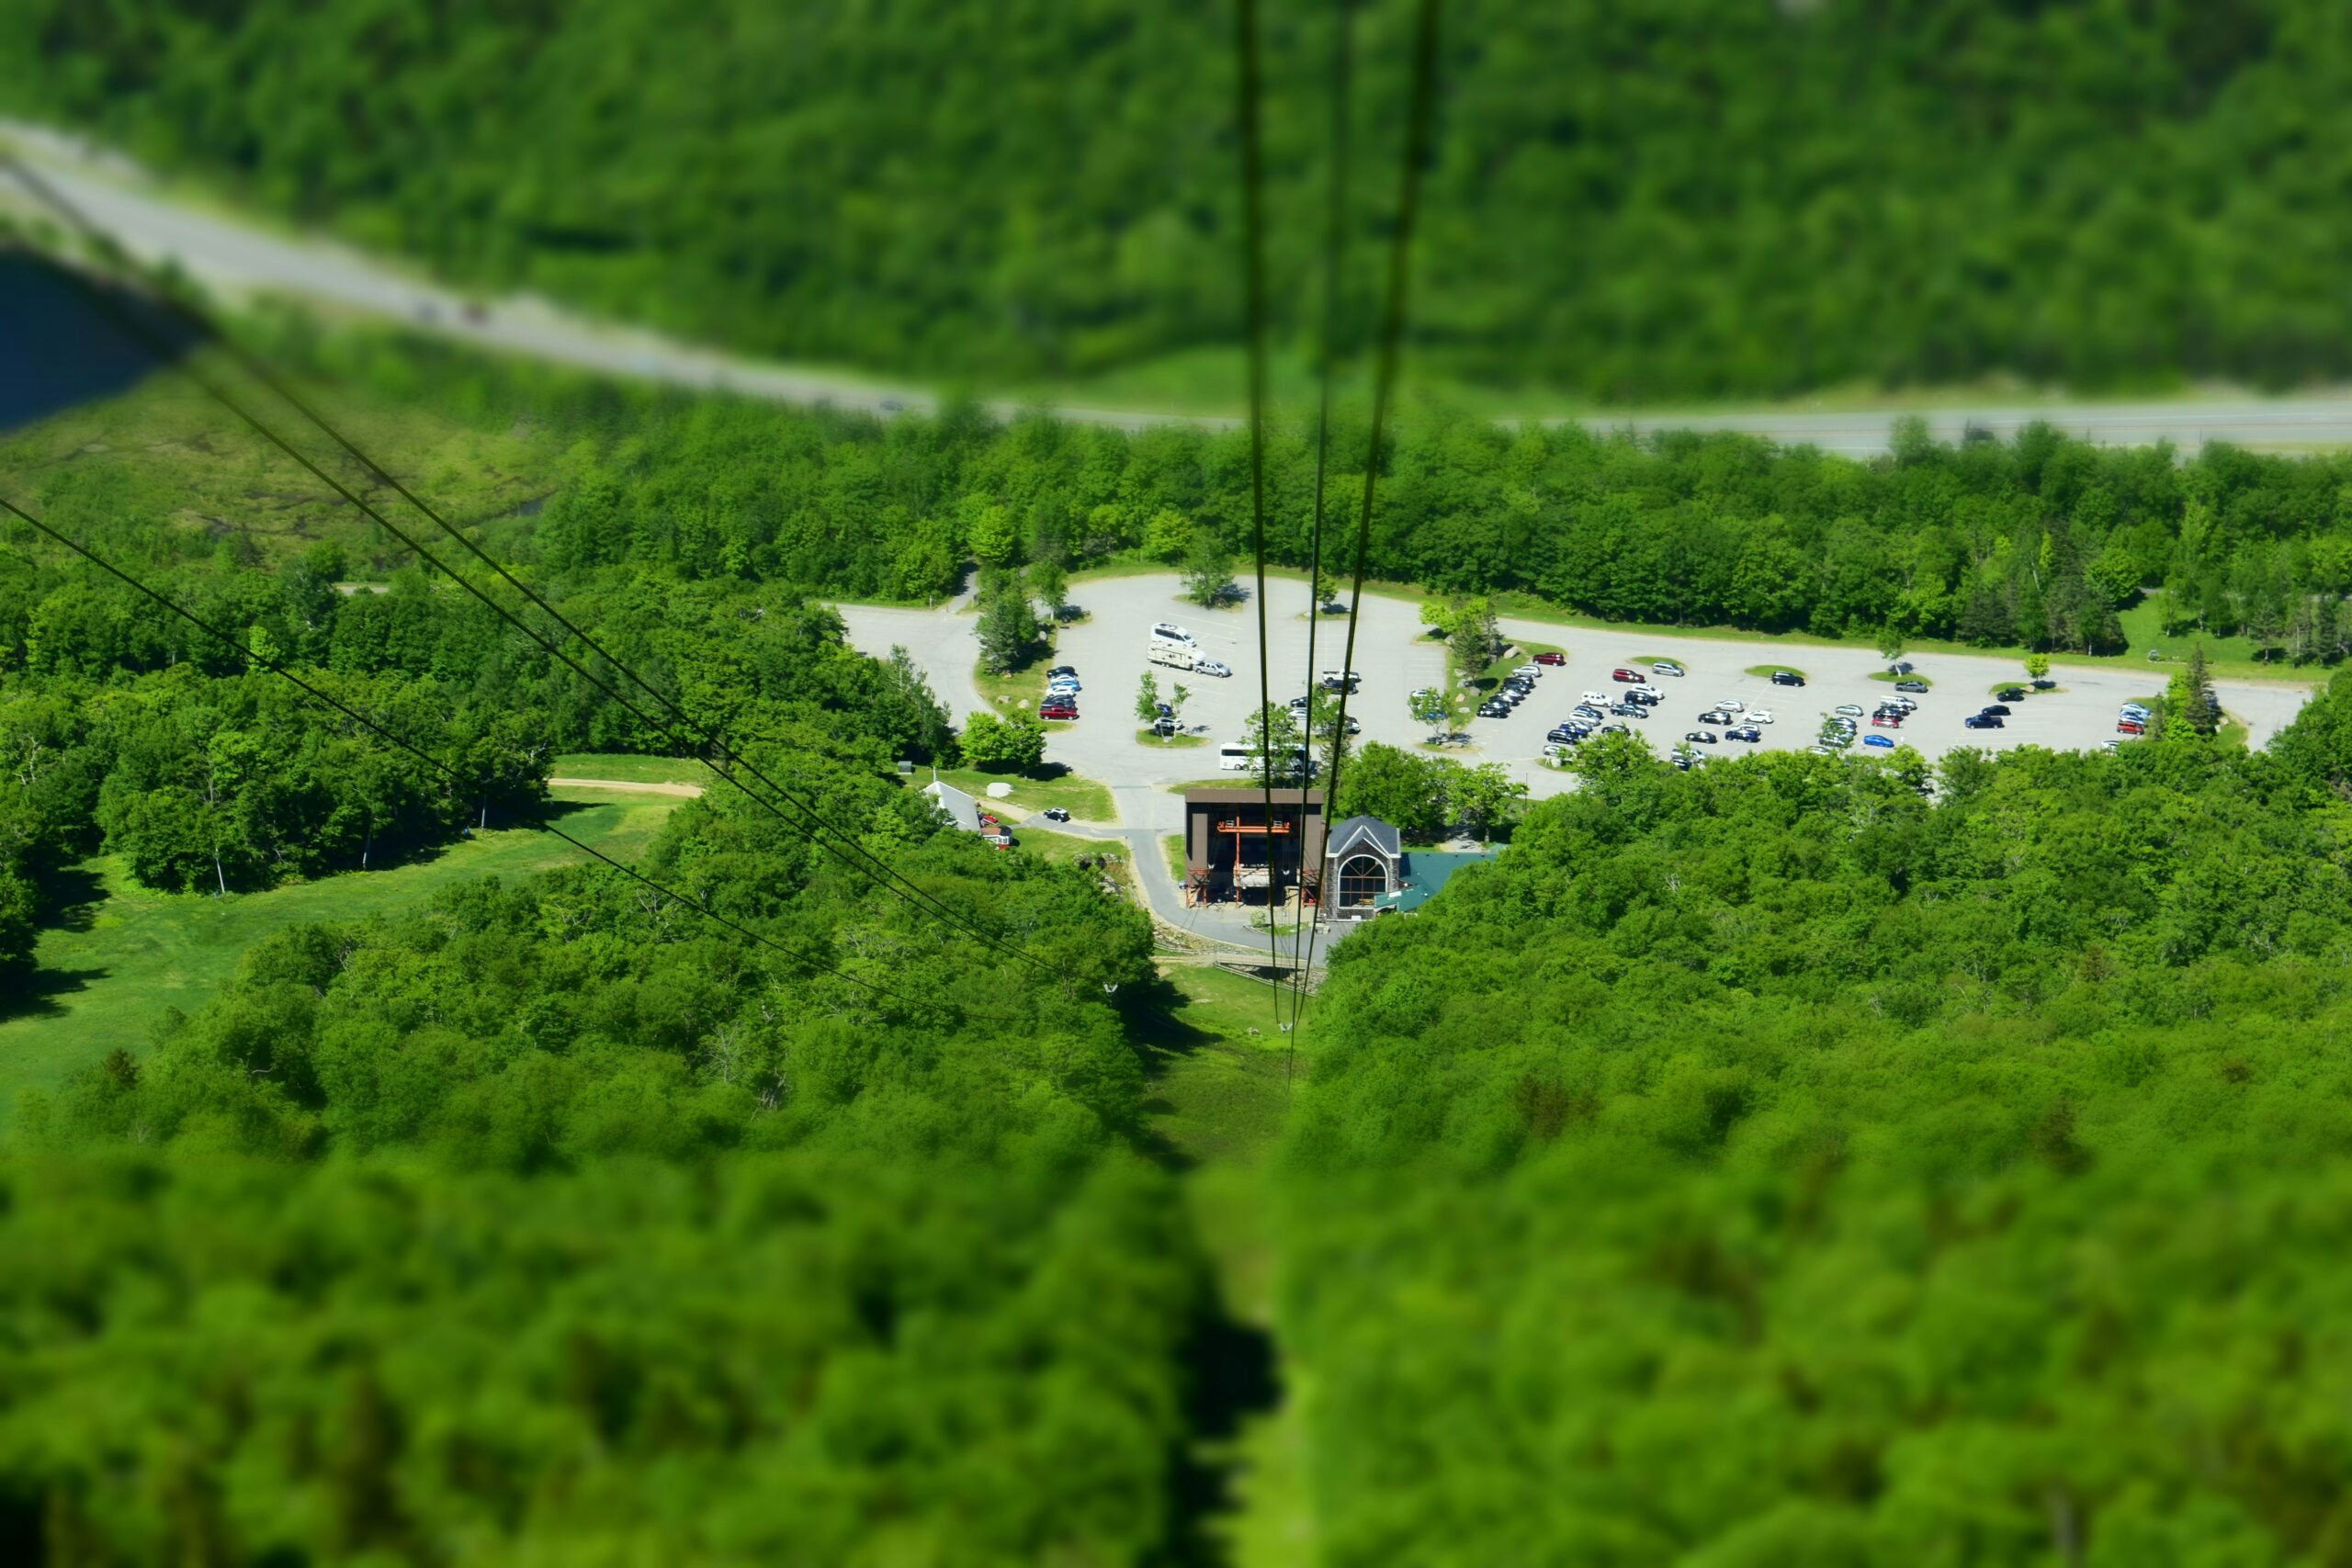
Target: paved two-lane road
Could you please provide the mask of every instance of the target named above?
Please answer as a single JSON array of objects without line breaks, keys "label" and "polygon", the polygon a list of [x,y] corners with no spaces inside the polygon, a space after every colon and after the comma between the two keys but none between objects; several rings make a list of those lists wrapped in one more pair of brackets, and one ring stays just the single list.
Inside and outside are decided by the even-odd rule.
[{"label": "paved two-lane road", "polygon": [[[13,148],[37,175],[144,263],[174,260],[191,276],[222,293],[268,292],[303,299],[340,314],[391,320],[496,350],[603,373],[884,413],[935,407],[932,394],[843,374],[741,357],[564,310],[527,296],[483,302],[336,243],[286,232],[195,205],[164,190],[121,159],[41,127],[0,119],[0,149]],[[2190,452],[2215,439],[2264,449],[2352,446],[2352,392],[2281,400],[2222,397],[2132,403],[2022,405],[1992,403],[1920,411],[1936,438],[1954,443],[1973,426],[2005,440],[2036,419],[2095,442],[2138,446],[2166,440]],[[1739,431],[1854,457],[1883,453],[1899,411],[1815,412],[1777,409],[1744,413],[1652,412],[1586,419],[1593,426],[1646,433],[1679,428]],[[1135,428],[1191,416],[1064,406],[1053,411],[1067,419]],[[0,212],[31,213],[37,198],[0,170]],[[1016,404],[989,404],[1000,417],[1010,417]],[[1231,420],[1191,419],[1192,423],[1226,426]]]}]

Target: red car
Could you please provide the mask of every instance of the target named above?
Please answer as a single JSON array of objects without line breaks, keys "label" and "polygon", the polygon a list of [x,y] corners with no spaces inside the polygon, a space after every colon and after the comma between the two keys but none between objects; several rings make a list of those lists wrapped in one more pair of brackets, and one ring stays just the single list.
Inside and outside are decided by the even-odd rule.
[{"label": "red car", "polygon": [[1640,672],[1630,669],[1619,668],[1612,671],[1612,680],[1622,682],[1631,682],[1639,683],[1644,682],[1645,678]]},{"label": "red car", "polygon": [[2138,735],[2145,733],[2145,725],[2131,720],[2120,720],[2117,727],[2119,732],[2128,734]]},{"label": "red car", "polygon": [[1565,653],[1557,651],[1546,651],[1534,654],[1532,661],[1539,665],[1555,666],[1564,666],[1566,661]]},{"label": "red car", "polygon": [[1874,727],[1886,728],[1900,728],[1902,720],[1899,716],[1888,714],[1878,714],[1873,716],[1871,721]]},{"label": "red car", "polygon": [[1079,716],[1079,711],[1075,705],[1065,703],[1049,703],[1039,707],[1039,716],[1044,719],[1054,720],[1076,720]]}]

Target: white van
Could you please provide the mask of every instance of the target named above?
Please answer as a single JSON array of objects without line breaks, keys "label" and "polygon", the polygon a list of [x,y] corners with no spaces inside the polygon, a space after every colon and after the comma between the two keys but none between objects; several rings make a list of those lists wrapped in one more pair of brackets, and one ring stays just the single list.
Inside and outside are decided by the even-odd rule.
[{"label": "white van", "polygon": [[1188,644],[1175,643],[1156,637],[1149,644],[1148,654],[1148,662],[1188,672],[1195,668],[1196,659],[1193,647]]},{"label": "white van", "polygon": [[[1248,745],[1230,743],[1220,746],[1218,752],[1219,770],[1252,773],[1256,769],[1253,754]],[[1310,757],[1306,747],[1295,748],[1290,773],[1294,775],[1303,770],[1310,778],[1319,773],[1320,762]]]},{"label": "white van", "polygon": [[1153,626],[1149,634],[1153,638],[1188,645],[1195,643],[1195,637],[1188,629],[1171,623],[1160,622]]}]

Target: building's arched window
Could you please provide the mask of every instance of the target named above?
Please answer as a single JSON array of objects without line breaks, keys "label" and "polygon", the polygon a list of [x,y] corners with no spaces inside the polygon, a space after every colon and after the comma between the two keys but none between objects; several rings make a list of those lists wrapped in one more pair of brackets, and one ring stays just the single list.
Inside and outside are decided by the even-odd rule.
[{"label": "building's arched window", "polygon": [[1370,854],[1359,854],[1347,858],[1340,867],[1338,882],[1338,908],[1370,908],[1378,896],[1388,891],[1385,866],[1379,858]]}]

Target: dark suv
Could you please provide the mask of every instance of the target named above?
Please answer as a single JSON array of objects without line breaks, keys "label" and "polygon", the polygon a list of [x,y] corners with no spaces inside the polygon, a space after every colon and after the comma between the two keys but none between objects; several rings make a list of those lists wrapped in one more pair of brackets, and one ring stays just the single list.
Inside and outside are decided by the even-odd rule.
[{"label": "dark suv", "polygon": [[1776,685],[1793,687],[1803,687],[1806,683],[1804,677],[1789,671],[1777,671],[1770,676],[1770,682]]}]

